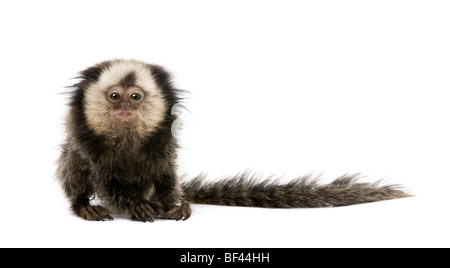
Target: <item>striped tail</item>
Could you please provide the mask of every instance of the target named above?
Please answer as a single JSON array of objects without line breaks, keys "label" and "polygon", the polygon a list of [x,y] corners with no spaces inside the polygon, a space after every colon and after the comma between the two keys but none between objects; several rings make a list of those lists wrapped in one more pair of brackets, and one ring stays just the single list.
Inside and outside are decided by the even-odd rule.
[{"label": "striped tail", "polygon": [[285,184],[279,184],[270,179],[262,180],[250,175],[243,173],[227,179],[216,182],[204,182],[204,176],[200,175],[192,180],[184,183],[182,186],[186,200],[192,203],[234,206],[261,207],[270,208],[308,208],[338,206],[344,206],[406,197],[410,197],[411,195],[403,191],[401,185],[396,185],[380,186],[380,182],[372,183],[368,183],[358,182],[361,176],[358,174],[344,175],[336,179],[332,183],[322,185],[310,175],[295,179]]}]

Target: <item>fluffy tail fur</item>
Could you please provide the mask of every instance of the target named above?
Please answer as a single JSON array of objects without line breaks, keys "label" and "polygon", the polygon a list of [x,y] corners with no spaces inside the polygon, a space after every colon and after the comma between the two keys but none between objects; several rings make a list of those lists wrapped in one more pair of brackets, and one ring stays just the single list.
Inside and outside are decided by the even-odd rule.
[{"label": "fluffy tail fur", "polygon": [[269,179],[261,181],[254,177],[247,174],[240,174],[232,178],[216,182],[204,182],[204,176],[200,175],[191,181],[187,182],[182,185],[187,201],[199,204],[206,204],[274,208],[304,208],[338,206],[342,206],[393,199],[412,196],[402,191],[401,186],[397,185],[380,186],[379,182],[375,183],[369,183],[357,182],[361,176],[357,174],[341,176],[329,184],[321,185],[311,175],[295,179],[285,184],[279,184]]}]

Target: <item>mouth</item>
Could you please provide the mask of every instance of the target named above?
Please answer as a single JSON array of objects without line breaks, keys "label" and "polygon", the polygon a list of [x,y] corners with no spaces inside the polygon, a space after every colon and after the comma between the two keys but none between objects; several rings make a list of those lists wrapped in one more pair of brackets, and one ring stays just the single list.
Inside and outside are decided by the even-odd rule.
[{"label": "mouth", "polygon": [[116,111],[113,113],[116,119],[123,122],[128,122],[134,119],[135,117],[135,113],[129,110],[121,110],[123,109]]}]

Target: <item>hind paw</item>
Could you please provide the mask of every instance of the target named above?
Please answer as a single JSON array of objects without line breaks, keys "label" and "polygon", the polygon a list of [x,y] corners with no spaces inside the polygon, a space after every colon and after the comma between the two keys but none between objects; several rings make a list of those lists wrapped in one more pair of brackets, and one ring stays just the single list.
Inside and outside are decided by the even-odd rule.
[{"label": "hind paw", "polygon": [[153,222],[153,219],[157,214],[153,208],[152,209],[152,204],[148,203],[141,203],[143,204],[138,204],[133,207],[130,212],[131,216],[131,219],[134,220],[146,222],[146,221]]},{"label": "hind paw", "polygon": [[188,203],[183,202],[180,206],[177,206],[171,209],[167,212],[162,215],[163,218],[167,219],[182,220],[180,219],[184,220],[188,219],[191,215],[191,211],[190,207]]},{"label": "hind paw", "polygon": [[85,205],[87,206],[82,206],[75,209],[75,213],[79,216],[87,220],[97,221],[112,220],[114,219],[110,216],[110,212],[105,208],[101,206],[95,206]]}]

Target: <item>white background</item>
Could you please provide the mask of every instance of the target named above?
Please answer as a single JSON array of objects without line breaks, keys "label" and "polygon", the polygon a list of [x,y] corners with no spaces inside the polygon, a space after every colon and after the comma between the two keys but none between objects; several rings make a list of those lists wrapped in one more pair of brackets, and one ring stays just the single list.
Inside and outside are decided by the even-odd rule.
[{"label": "white background", "polygon": [[[1,1],[0,8],[1,161],[0,190],[0,246],[5,247],[449,247],[450,116],[450,4],[446,1],[192,1],[78,1]],[[109,222],[88,222],[73,216],[54,176],[58,147],[64,140],[64,117],[67,103],[66,86],[73,84],[78,71],[100,61],[116,58],[135,59],[163,65],[173,73],[176,87],[190,91],[183,104],[190,110],[182,115],[184,122],[179,159],[179,172],[187,179],[203,171],[208,172],[211,178],[219,178],[245,170],[254,170],[262,176],[276,174],[286,179],[310,173],[321,174],[325,183],[345,173],[363,172],[365,181],[375,181],[383,177],[387,183],[404,184],[417,197],[339,208],[285,210],[194,205],[192,218],[183,222],[159,220],[154,223],[133,222],[122,218]]]}]

